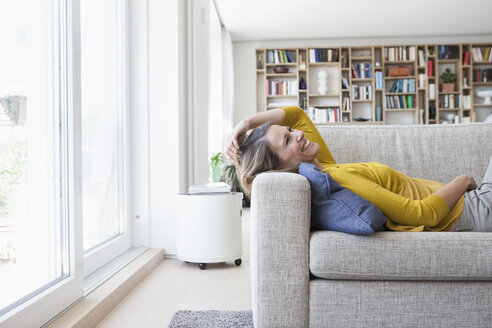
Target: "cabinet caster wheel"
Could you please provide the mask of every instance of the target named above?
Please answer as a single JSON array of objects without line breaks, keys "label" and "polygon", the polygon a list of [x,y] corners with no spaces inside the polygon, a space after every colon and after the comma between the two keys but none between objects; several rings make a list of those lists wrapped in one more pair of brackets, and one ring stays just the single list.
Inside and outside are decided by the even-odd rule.
[{"label": "cabinet caster wheel", "polygon": [[203,270],[206,268],[206,263],[199,263],[199,267],[202,271]]},{"label": "cabinet caster wheel", "polygon": [[240,266],[242,262],[242,260],[240,259],[236,259],[235,262],[236,266]]}]

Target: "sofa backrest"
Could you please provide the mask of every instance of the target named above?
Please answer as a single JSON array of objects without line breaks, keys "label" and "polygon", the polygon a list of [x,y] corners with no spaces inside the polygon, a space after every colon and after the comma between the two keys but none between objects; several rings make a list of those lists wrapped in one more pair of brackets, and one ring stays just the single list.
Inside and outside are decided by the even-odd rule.
[{"label": "sofa backrest", "polygon": [[410,176],[444,182],[448,182],[457,176],[463,174],[472,175],[479,185],[492,155],[492,123],[472,123],[472,124],[416,125],[361,125],[323,126],[319,129],[337,163],[348,163],[376,161],[385,164]]}]

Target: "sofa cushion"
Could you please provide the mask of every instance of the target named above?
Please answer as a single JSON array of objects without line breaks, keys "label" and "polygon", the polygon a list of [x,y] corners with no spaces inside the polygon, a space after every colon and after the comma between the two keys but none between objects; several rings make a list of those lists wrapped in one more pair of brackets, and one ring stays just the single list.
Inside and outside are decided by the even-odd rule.
[{"label": "sofa cushion", "polygon": [[308,163],[301,163],[299,167],[299,173],[308,179],[311,187],[311,230],[327,230],[343,232],[354,234],[367,235],[371,234],[383,228],[386,222],[386,218],[382,212],[374,205],[353,192],[343,187],[339,184],[327,173],[323,173],[314,164]]},{"label": "sofa cushion", "polygon": [[316,277],[328,279],[361,280],[419,280],[442,281],[449,280],[460,281],[475,280],[492,281],[492,233],[459,232],[378,232],[371,236],[359,236],[330,231],[320,231],[311,233],[310,246],[310,271]]}]

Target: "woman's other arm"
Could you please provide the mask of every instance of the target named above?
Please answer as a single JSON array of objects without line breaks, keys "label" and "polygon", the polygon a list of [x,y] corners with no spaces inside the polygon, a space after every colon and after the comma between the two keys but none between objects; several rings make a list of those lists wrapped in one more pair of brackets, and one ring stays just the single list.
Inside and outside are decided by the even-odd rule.
[{"label": "woman's other arm", "polygon": [[450,210],[453,209],[456,204],[466,191],[475,189],[478,187],[473,177],[466,175],[462,175],[457,177],[449,183],[434,193],[434,194],[439,196],[443,198],[446,202]]},{"label": "woman's other arm", "polygon": [[228,142],[226,146],[226,155],[234,162],[240,152],[239,148],[243,141],[248,130],[253,129],[265,123],[269,122],[273,124],[279,125],[283,123],[284,119],[284,109],[276,109],[258,113],[240,121],[235,127],[231,133]]}]

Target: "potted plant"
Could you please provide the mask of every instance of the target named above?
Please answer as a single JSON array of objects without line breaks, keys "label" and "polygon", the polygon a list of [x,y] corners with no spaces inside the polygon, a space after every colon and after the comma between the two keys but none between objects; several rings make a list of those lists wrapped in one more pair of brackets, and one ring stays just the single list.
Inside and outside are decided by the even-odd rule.
[{"label": "potted plant", "polygon": [[450,93],[454,92],[455,88],[456,75],[454,73],[453,74],[449,68],[447,68],[444,73],[443,72],[440,76],[443,82],[442,85],[442,92],[445,93]]},{"label": "potted plant", "polygon": [[243,192],[243,207],[250,207],[250,200],[242,189],[237,176],[236,168],[234,164],[224,164],[224,155],[220,152],[211,156],[210,161],[210,178],[213,182],[217,182],[222,181],[230,185],[232,192]]}]

